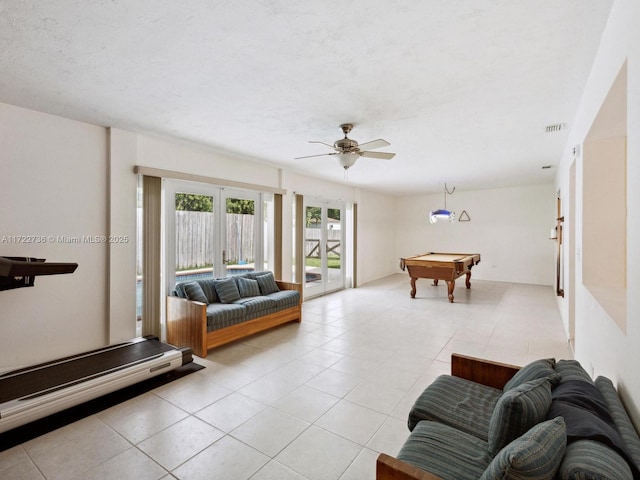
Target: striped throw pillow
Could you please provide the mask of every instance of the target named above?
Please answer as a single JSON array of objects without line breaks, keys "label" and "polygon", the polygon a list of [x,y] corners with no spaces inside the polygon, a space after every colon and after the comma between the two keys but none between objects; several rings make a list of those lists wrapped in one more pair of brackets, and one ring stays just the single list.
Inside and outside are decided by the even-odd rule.
[{"label": "striped throw pillow", "polygon": [[241,298],[237,285],[235,281],[231,276],[226,278],[220,279],[214,281],[214,284],[216,291],[221,303],[231,303]]},{"label": "striped throw pillow", "polygon": [[253,279],[240,277],[236,279],[238,287],[239,292],[241,297],[251,297],[260,296],[260,291],[259,286],[257,281]]},{"label": "striped throw pillow", "polygon": [[548,378],[552,386],[560,382],[560,375],[555,370],[555,359],[553,358],[536,360],[522,367],[504,386],[503,390],[506,391],[528,381],[544,378]]},{"label": "striped throw pillow", "polygon": [[524,434],[507,445],[496,455],[480,478],[482,480],[502,479],[507,480],[550,480],[554,479],[564,456],[566,447],[566,429],[563,417],[558,417],[542,422],[534,426]]},{"label": "striped throw pillow", "polygon": [[201,287],[204,293],[208,300],[208,304],[220,302],[219,301],[216,291],[215,292],[214,279],[212,278],[206,278],[204,279],[196,280]]},{"label": "striped throw pillow", "polygon": [[208,300],[201,287],[198,283],[194,281],[195,282],[190,282],[182,284],[182,287],[185,293],[187,299],[200,302],[207,304],[209,303]]},{"label": "striped throw pillow", "polygon": [[261,275],[256,276],[257,281],[262,295],[266,295],[280,291],[280,290],[275,280],[274,276],[272,272],[268,272]]},{"label": "striped throw pillow", "polygon": [[532,427],[546,419],[552,400],[550,383],[546,378],[542,378],[524,383],[503,393],[496,403],[489,425],[488,438],[488,450],[491,455],[495,455],[506,445],[526,432]]}]

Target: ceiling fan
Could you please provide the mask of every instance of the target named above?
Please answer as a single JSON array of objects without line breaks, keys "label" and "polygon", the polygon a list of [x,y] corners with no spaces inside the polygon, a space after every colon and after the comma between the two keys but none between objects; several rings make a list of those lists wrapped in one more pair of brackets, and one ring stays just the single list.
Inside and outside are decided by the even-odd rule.
[{"label": "ceiling fan", "polygon": [[364,157],[388,160],[394,157],[396,153],[378,152],[372,152],[371,150],[388,146],[391,144],[383,139],[379,139],[360,144],[356,141],[348,138],[347,136],[353,128],[353,124],[346,123],[339,126],[345,135],[344,139],[336,140],[333,145],[318,141],[311,141],[308,143],[319,143],[332,148],[335,152],[300,157],[296,157],[296,159],[308,158],[329,155],[336,155],[341,166],[346,170],[355,164],[356,160],[360,157]]}]

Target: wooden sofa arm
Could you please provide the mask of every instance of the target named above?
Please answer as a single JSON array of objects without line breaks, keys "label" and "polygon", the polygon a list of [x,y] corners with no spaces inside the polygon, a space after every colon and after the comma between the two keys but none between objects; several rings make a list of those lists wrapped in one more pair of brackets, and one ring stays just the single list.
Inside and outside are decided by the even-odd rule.
[{"label": "wooden sofa arm", "polygon": [[462,378],[491,387],[499,389],[503,389],[504,385],[511,379],[520,368],[516,366],[474,357],[453,353],[451,357],[451,375]]},{"label": "wooden sofa arm", "polygon": [[204,358],[207,356],[207,331],[206,304],[174,296],[168,296],[166,304],[166,322],[167,342],[178,347],[190,347],[195,355]]},{"label": "wooden sofa arm", "polygon": [[376,480],[442,480],[440,477],[425,471],[396,458],[383,453],[381,453],[378,457],[376,465]]},{"label": "wooden sofa arm", "polygon": [[281,290],[293,290],[298,291],[298,292],[300,296],[300,302],[302,302],[303,294],[303,285],[300,283],[288,282],[277,280],[276,279],[276,283],[280,289]]}]

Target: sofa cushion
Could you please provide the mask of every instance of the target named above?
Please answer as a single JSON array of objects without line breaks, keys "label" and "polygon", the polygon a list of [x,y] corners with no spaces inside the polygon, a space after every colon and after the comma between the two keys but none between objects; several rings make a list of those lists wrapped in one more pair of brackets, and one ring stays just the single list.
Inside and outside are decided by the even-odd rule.
[{"label": "sofa cushion", "polygon": [[208,305],[206,308],[207,324],[207,331],[215,330],[236,324],[245,321],[247,310],[242,304],[230,304],[214,303]]},{"label": "sofa cushion", "polygon": [[202,289],[199,283],[192,281],[194,282],[183,283],[182,288],[187,299],[193,301],[201,302],[207,304],[209,303],[207,298]]},{"label": "sofa cushion", "polygon": [[578,440],[567,445],[563,460],[558,471],[558,478],[561,480],[605,480],[609,479],[624,480],[633,480],[633,475],[627,462],[615,451],[601,442],[590,440]]},{"label": "sofa cushion", "polygon": [[543,378],[548,378],[552,386],[560,382],[560,376],[554,369],[555,359],[551,358],[534,361],[521,368],[504,386],[503,390],[506,391],[528,381]]},{"label": "sofa cushion", "polygon": [[267,313],[268,310],[274,309],[276,305],[275,301],[265,296],[257,296],[253,297],[240,298],[232,303],[237,304],[243,305],[246,309],[247,313],[251,315],[263,312]]},{"label": "sofa cushion", "polygon": [[277,308],[281,310],[288,308],[297,307],[300,302],[300,295],[298,291],[294,290],[282,290],[277,292],[269,294],[268,298],[272,299],[275,303]]},{"label": "sofa cushion", "polygon": [[509,443],[522,435],[535,425],[546,419],[552,400],[550,382],[545,378],[526,382],[504,392],[496,404],[490,422],[488,436],[489,453],[494,456]]},{"label": "sofa cushion", "polygon": [[487,442],[446,425],[430,421],[421,421],[415,427],[398,453],[397,458],[407,463],[437,475],[445,480],[477,480],[489,465],[491,458],[487,452]]},{"label": "sofa cushion", "polygon": [[196,280],[201,287],[206,297],[207,297],[208,303],[213,303],[220,302],[216,292],[215,287],[215,280],[212,278],[207,278],[205,279]]},{"label": "sofa cushion", "polygon": [[218,279],[214,281],[214,286],[221,303],[225,304],[229,304],[241,298],[236,282],[233,277],[225,277],[227,278]]},{"label": "sofa cushion", "polygon": [[503,393],[501,390],[490,387],[451,375],[442,375],[430,384],[416,400],[409,414],[408,421],[409,430],[413,430],[420,420],[430,420],[445,424],[486,441],[488,437],[489,425],[496,403]]},{"label": "sofa cushion", "polygon": [[260,296],[261,292],[257,281],[249,278],[240,277],[235,279],[236,281],[240,295],[242,298]]},{"label": "sofa cushion", "polygon": [[560,375],[561,379],[560,382],[575,380],[581,380],[593,383],[592,379],[577,360],[558,360],[554,367],[556,372]]},{"label": "sofa cushion", "polygon": [[598,376],[595,380],[595,384],[602,394],[609,409],[609,411],[624,442],[627,450],[634,458],[635,462],[640,464],[640,439],[626,410],[620,399],[612,381],[608,378],[603,376]]},{"label": "sofa cushion", "polygon": [[552,480],[555,476],[562,461],[566,446],[566,436],[564,420],[560,416],[533,426],[530,430],[504,447],[492,461],[479,480],[507,479],[520,480]]},{"label": "sofa cushion", "polygon": [[602,394],[618,432],[624,443],[626,455],[630,458],[628,459],[636,464],[636,471],[640,470],[640,439],[623,405],[611,380],[603,376],[600,376],[595,379],[595,385]]},{"label": "sofa cushion", "polygon": [[256,279],[259,285],[260,290],[263,295],[268,295],[272,293],[278,292],[280,290],[275,280],[273,273],[269,271],[261,275],[256,275]]}]

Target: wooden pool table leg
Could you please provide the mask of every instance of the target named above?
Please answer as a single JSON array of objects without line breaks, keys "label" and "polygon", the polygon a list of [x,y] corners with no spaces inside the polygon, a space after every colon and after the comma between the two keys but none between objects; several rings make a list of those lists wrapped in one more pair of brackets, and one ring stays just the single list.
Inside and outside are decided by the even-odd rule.
[{"label": "wooden pool table leg", "polygon": [[410,278],[411,288],[412,288],[410,293],[411,297],[411,298],[415,298],[416,292],[416,282],[417,278],[412,277]]},{"label": "wooden pool table leg", "polygon": [[438,284],[439,279],[433,279],[432,286],[437,286]]},{"label": "wooden pool table leg", "polygon": [[452,281],[445,281],[447,282],[448,290],[448,298],[450,303],[453,303],[454,298],[453,293],[455,286],[455,280],[450,280]]},{"label": "wooden pool table leg", "polygon": [[466,274],[466,279],[465,284],[466,282],[466,288],[469,289],[470,289],[471,286],[470,281],[471,275],[471,271],[469,270]]}]

